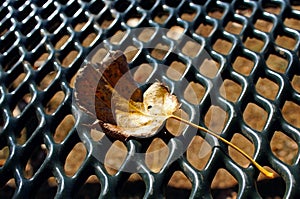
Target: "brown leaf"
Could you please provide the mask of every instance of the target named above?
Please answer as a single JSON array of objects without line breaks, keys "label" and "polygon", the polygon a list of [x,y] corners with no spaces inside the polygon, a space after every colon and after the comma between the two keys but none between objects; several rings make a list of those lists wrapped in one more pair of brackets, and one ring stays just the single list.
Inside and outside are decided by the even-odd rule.
[{"label": "brown leaf", "polygon": [[[94,65],[88,64],[80,70],[75,83],[75,99],[78,106],[85,114],[88,119],[83,122],[90,126],[97,121],[100,125],[103,132],[110,136],[118,139],[125,140],[129,137],[148,137],[156,134],[166,119],[170,117],[180,106],[175,96],[170,94],[168,88],[161,83],[157,82],[151,85],[142,96],[142,92],[137,87],[129,71],[125,56],[119,51],[111,53],[110,57],[102,63]],[[140,101],[143,97],[143,102]]]}]

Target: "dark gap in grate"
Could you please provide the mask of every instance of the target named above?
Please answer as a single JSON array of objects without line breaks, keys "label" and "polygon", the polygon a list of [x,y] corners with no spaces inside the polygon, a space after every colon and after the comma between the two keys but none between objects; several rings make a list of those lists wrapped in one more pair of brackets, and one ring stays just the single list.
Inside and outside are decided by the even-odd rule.
[{"label": "dark gap in grate", "polygon": [[56,32],[58,28],[64,25],[64,20],[61,18],[60,14],[55,15],[45,26],[47,30],[51,33],[52,33]]},{"label": "dark gap in grate", "polygon": [[33,11],[33,9],[29,6],[31,5],[27,5],[27,6],[23,8],[24,9],[18,11],[16,14],[16,18],[18,22],[23,22],[23,20],[27,19]]},{"label": "dark gap in grate", "polygon": [[14,1],[12,2],[12,6],[17,10],[22,9],[20,8],[24,6],[26,1],[22,0],[18,1]]},{"label": "dark gap in grate", "polygon": [[88,8],[91,13],[95,15],[98,15],[100,12],[105,6],[105,4],[101,1],[95,1],[91,4],[90,4]]},{"label": "dark gap in grate", "polygon": [[74,17],[75,13],[79,12],[81,7],[79,3],[76,1],[74,1],[70,4],[68,4],[64,11],[67,17]]},{"label": "dark gap in grate", "polygon": [[8,36],[7,34],[6,37],[2,40],[0,40],[0,53],[2,54],[10,52],[13,47],[15,47],[14,43],[19,40],[19,39],[14,32],[9,32]]},{"label": "dark gap in grate", "polygon": [[47,19],[58,9],[54,3],[51,3],[46,6],[48,7],[44,7],[46,8],[42,10],[39,15],[43,18],[42,19],[46,20]]},{"label": "dark gap in grate", "polygon": [[[18,125],[14,126],[14,132],[15,140],[16,144],[21,145],[25,144],[30,138],[36,139],[40,139],[37,137],[33,136],[33,134],[37,129],[40,122],[40,117],[35,109],[31,106],[29,106],[29,107],[20,117],[18,121]],[[30,152],[28,150],[28,156]],[[24,159],[26,158],[24,155]]]},{"label": "dark gap in grate", "polygon": [[138,2],[141,7],[146,10],[149,10],[153,8],[157,1],[158,0],[149,0],[147,1],[140,1]]},{"label": "dark gap in grate", "polygon": [[117,0],[116,2],[115,0],[113,7],[119,12],[124,12],[131,7],[130,4],[131,6],[131,2],[127,0]]},{"label": "dark gap in grate", "polygon": [[207,4],[207,1],[203,0],[192,0],[193,3],[203,6],[206,2]]},{"label": "dark gap in grate", "polygon": [[177,8],[182,2],[181,0],[165,0],[165,4],[171,7]]},{"label": "dark gap in grate", "polygon": [[37,30],[38,21],[33,17],[31,17],[22,27],[20,30],[23,35],[26,36],[27,36],[33,32]]},{"label": "dark gap in grate", "polygon": [[86,16],[84,12],[82,12],[77,16],[76,15],[76,19],[75,17],[74,19],[71,23],[72,27],[74,31],[79,32],[82,30],[83,30],[87,23],[89,19],[88,20],[88,16]]},{"label": "dark gap in grate", "polygon": [[8,30],[9,32],[11,28],[12,30],[13,25],[14,25],[10,19],[6,19],[3,23],[1,27],[0,28],[0,37],[1,37],[6,34],[7,34]]},{"label": "dark gap in grate", "polygon": [[237,14],[242,15],[246,17],[250,17],[253,13],[253,9],[252,5],[246,2],[236,2],[234,5],[234,9]]},{"label": "dark gap in grate", "polygon": [[100,28],[104,29],[108,29],[114,25],[113,22],[117,20],[115,16],[113,15],[109,9],[108,9],[97,19],[97,23],[98,23]]},{"label": "dark gap in grate", "polygon": [[278,15],[279,14],[280,14],[282,7],[281,2],[263,1],[265,2],[262,2],[262,6],[265,11],[270,13]]},{"label": "dark gap in grate", "polygon": [[40,45],[41,45],[41,41],[43,40],[43,35],[41,35],[40,31],[36,30],[34,30],[34,31],[30,37],[27,37],[24,43],[24,47],[25,47],[27,51],[35,51],[36,48]]},{"label": "dark gap in grate", "polygon": [[2,66],[5,71],[7,71],[13,68],[17,63],[21,61],[22,54],[18,48],[16,47],[15,47],[9,51],[5,57],[4,55],[4,59],[3,64]]},{"label": "dark gap in grate", "polygon": [[126,16],[124,20],[125,20],[126,24],[130,27],[134,27],[138,26],[141,22],[143,15],[141,12],[134,8],[133,8],[128,11]]},{"label": "dark gap in grate", "polygon": [[0,11],[0,21],[1,21],[6,18],[9,13],[10,13],[8,9],[8,7],[2,7],[2,9]]},{"label": "dark gap in grate", "polygon": [[186,21],[191,22],[194,20],[198,13],[198,10],[195,9],[198,7],[192,7],[189,3],[185,2],[182,5],[180,10],[178,14],[180,17],[182,19]]}]

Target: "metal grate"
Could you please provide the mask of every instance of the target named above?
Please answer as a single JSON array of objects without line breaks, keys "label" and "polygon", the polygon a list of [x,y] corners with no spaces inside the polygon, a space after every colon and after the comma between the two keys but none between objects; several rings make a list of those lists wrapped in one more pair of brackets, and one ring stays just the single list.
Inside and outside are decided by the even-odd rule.
[{"label": "metal grate", "polygon": [[[184,104],[184,110],[190,116],[195,109],[200,118],[199,124],[207,126],[213,108],[226,115],[224,124],[220,127],[211,127],[228,140],[245,140],[253,147],[252,154],[259,163],[270,168],[276,172],[280,181],[279,196],[287,198],[298,198],[300,191],[300,154],[298,150],[300,141],[299,107],[300,103],[299,69],[300,15],[300,2],[279,0],[273,1],[208,1],[192,0],[188,1],[172,0],[126,1],[122,0],[112,1],[82,0],[78,1],[54,0],[43,1],[33,0],[5,0],[0,7],[0,101],[1,105],[0,124],[0,177],[1,195],[17,198],[48,197],[67,198],[85,195],[83,188],[88,181],[98,181],[97,187],[90,187],[89,196],[106,198],[121,197],[121,189],[131,174],[123,172],[112,173],[85,148],[76,130],[76,120],[72,110],[72,85],[77,72],[89,52],[96,46],[108,38],[114,38],[107,41],[107,49],[120,49],[126,52],[126,46],[122,45],[122,38],[130,35],[134,28],[159,27],[178,31],[189,36],[198,42],[199,48],[206,51],[213,58],[202,63],[194,62],[193,51],[187,50],[182,46],[180,55],[166,54],[166,57],[158,57],[151,49],[136,54],[130,63],[131,67],[145,62],[147,56],[152,58],[150,62],[171,65],[175,59],[185,66],[181,73],[200,94],[191,99],[183,93],[177,95]],[[166,188],[176,172],[180,171],[191,184],[191,190],[182,196],[193,198],[208,198],[216,195],[211,188],[216,174],[222,169],[237,182],[236,192],[238,198],[250,198],[265,197],[266,186],[261,189],[258,185],[258,171],[252,166],[233,156],[231,150],[225,145],[209,138],[204,141],[205,134],[198,132],[193,141],[194,145],[208,141],[212,146],[207,158],[191,159],[192,150],[183,154],[171,163],[157,171],[149,166],[144,167],[144,173],[140,173],[142,194],[146,198],[157,198],[169,193]],[[174,142],[173,148],[169,148],[167,162],[176,152],[176,136],[160,133],[154,138],[138,141],[132,140],[122,145],[127,151],[138,150],[146,152],[155,138],[159,138],[162,143]],[[288,155],[292,156],[288,162],[270,146],[278,134],[294,146]],[[160,74],[173,90],[189,90],[180,83],[180,76],[157,70],[148,74],[153,78]],[[156,42],[155,37],[145,42],[142,34],[132,36],[141,45],[134,49],[144,48],[150,42]],[[68,167],[70,157],[82,163],[73,174]],[[175,37],[166,35],[165,43],[159,45],[170,47]],[[209,97],[214,91],[217,101],[212,102]],[[76,151],[84,154],[84,159],[76,156]],[[240,91],[232,95],[229,91],[233,88]],[[217,78],[221,78],[225,81],[218,84]],[[188,66],[192,62],[198,70]],[[15,188],[9,189],[9,184],[15,184]],[[122,161],[123,167],[130,162]],[[46,189],[44,184],[53,184]],[[188,136],[187,130],[182,134]],[[226,94],[218,91],[225,90]]]}]

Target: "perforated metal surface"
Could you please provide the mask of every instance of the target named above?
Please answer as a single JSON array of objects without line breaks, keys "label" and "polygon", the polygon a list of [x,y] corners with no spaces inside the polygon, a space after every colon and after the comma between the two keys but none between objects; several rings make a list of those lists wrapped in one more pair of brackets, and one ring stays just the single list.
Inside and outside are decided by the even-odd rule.
[{"label": "perforated metal surface", "polygon": [[[130,32],[133,27],[161,27],[170,29],[174,28],[191,37],[203,47],[218,65],[217,69],[209,69],[212,73],[201,73],[201,66],[198,72],[191,67],[186,67],[185,78],[202,86],[205,90],[201,100],[194,105],[185,98],[183,93],[177,96],[200,115],[200,125],[205,125],[205,117],[212,105],[217,106],[227,113],[227,120],[221,131],[223,137],[230,141],[237,132],[254,144],[254,157],[260,164],[272,168],[285,183],[283,198],[298,198],[300,194],[300,156],[299,151],[295,153],[290,162],[281,161],[269,144],[278,130],[289,137],[295,145],[296,151],[300,142],[300,128],[297,109],[300,105],[299,85],[300,65],[299,61],[300,23],[300,2],[279,0],[273,1],[197,1],[162,0],[132,1],[111,1],[85,0],[77,1],[55,0],[43,1],[5,0],[0,5],[0,102],[1,106],[0,129],[0,147],[1,151],[0,180],[0,187],[15,183],[13,198],[52,197],[63,198],[82,197],[77,195],[80,189],[91,175],[100,181],[100,187],[89,191],[89,196],[108,198],[120,196],[120,189],[131,174],[120,171],[114,175],[109,174],[102,163],[88,152],[79,169],[72,175],[65,166],[69,154],[76,144],[80,142],[72,112],[72,86],[75,75],[87,55],[96,45],[113,36],[120,30]],[[145,173],[140,174],[146,188],[143,194],[145,198],[157,198],[165,195],[168,182],[175,171],[181,171],[192,183],[191,192],[185,197],[196,198],[211,198],[211,184],[219,168],[224,168],[238,181],[237,198],[251,198],[264,197],[264,193],[257,189],[257,178],[259,173],[254,166],[240,166],[228,156],[228,147],[221,143],[213,147],[208,161],[203,169],[197,169],[185,153],[174,162],[156,173],[145,167]],[[244,115],[249,104],[259,106],[268,115],[258,121],[267,121],[259,128]],[[214,81],[217,77],[231,81],[241,89],[237,96],[225,96],[218,92],[221,85]],[[151,61],[171,65],[173,58],[171,53],[164,60],[154,56],[150,50],[145,50],[132,60],[130,67],[145,62],[145,55],[153,55]],[[272,98],[260,91],[260,78],[271,80],[278,87],[276,95],[271,91]],[[126,144],[128,151],[135,150],[146,151],[152,139],[143,141],[130,141]],[[182,84],[164,71],[157,71],[169,82],[174,91]],[[193,60],[183,48],[181,57],[174,57],[186,64]],[[112,44],[111,39],[107,44],[113,49],[125,50],[126,46]],[[175,137],[163,133],[156,136],[167,142]],[[40,187],[48,181],[53,183],[53,188],[46,190]],[[207,94],[214,91],[217,100],[212,104]],[[289,114],[295,117],[285,117],[287,103],[293,105]],[[176,140],[169,150],[169,157],[176,152]],[[144,46],[153,41],[144,42],[137,36],[132,36]],[[175,39],[167,36],[165,46]],[[202,132],[197,132],[201,137],[206,135]],[[6,189],[2,189],[3,195]]]}]

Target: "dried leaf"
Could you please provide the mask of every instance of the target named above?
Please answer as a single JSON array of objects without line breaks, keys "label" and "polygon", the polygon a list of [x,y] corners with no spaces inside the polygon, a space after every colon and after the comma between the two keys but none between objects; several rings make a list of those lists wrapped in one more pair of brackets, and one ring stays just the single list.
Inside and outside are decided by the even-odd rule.
[{"label": "dried leaf", "polygon": [[94,65],[88,64],[80,70],[75,83],[75,99],[78,106],[82,111],[88,114],[87,125],[91,125],[96,121],[98,121],[104,133],[110,136],[118,139],[125,140],[129,137],[148,137],[156,134],[166,119],[171,116],[179,108],[179,104],[177,100],[176,96],[170,94],[167,88],[161,83],[157,82],[153,84],[144,92],[143,97],[140,89],[138,89],[129,71],[125,56],[119,51],[111,53],[110,57],[102,63]]}]

